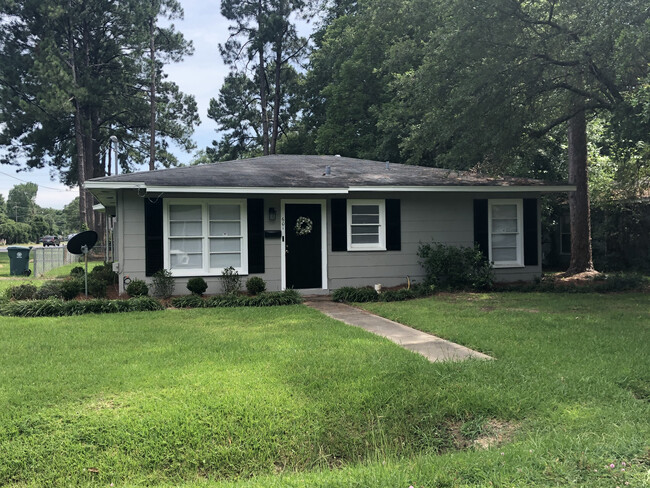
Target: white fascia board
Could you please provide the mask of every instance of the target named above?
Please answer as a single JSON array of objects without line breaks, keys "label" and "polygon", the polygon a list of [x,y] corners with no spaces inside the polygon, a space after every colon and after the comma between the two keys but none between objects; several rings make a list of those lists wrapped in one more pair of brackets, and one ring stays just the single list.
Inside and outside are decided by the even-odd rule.
[{"label": "white fascia board", "polygon": [[104,189],[108,190],[125,189],[140,189],[146,187],[145,183],[141,182],[101,182],[87,181],[83,184],[84,188],[89,190],[96,189]]},{"label": "white fascia board", "polygon": [[93,205],[93,210],[99,212],[103,212],[106,210],[104,205],[100,203],[98,204]]},{"label": "white fascia board", "polygon": [[260,187],[210,187],[188,186],[145,186],[147,193],[205,193],[228,194],[329,194],[348,194],[348,188],[314,188]]},{"label": "white fascia board", "polygon": [[483,193],[524,192],[533,192],[537,193],[556,192],[567,192],[576,191],[576,185],[560,185],[558,186],[353,186],[349,187],[349,192],[448,192],[452,193],[467,192],[475,193],[479,192]]}]

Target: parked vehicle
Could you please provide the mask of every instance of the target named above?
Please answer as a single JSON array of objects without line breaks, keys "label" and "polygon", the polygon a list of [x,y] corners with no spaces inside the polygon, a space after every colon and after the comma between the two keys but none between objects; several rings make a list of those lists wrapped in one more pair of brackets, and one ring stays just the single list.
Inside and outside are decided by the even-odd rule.
[{"label": "parked vehicle", "polygon": [[58,236],[45,236],[41,238],[41,242],[43,243],[43,246],[59,246],[60,244],[60,240]]}]

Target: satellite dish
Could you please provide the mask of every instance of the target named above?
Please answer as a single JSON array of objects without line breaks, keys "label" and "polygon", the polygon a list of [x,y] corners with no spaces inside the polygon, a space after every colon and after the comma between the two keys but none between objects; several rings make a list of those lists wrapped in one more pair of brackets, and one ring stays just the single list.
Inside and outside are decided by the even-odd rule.
[{"label": "satellite dish", "polygon": [[[67,244],[67,250],[71,253],[77,255],[85,254],[93,248],[96,243],[98,239],[98,235],[95,231],[89,230],[80,233],[74,236]],[[84,245],[85,247],[85,253],[84,250]]]},{"label": "satellite dish", "polygon": [[98,234],[94,231],[90,230],[79,233],[67,242],[67,248],[68,252],[77,255],[83,254],[85,258],[85,274],[84,278],[85,284],[85,295],[88,296],[88,253],[96,243],[98,239]]}]

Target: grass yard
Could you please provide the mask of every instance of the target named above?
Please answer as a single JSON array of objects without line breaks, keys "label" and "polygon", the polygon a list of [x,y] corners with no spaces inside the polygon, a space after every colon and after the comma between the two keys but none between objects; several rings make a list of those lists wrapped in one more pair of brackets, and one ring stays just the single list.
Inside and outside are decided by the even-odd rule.
[{"label": "grass yard", "polygon": [[650,485],[650,298],[640,294],[582,295],[503,294],[451,295],[407,302],[366,304],[366,309],[494,355],[497,361],[433,364],[378,337],[333,321],[303,306],[256,309],[169,310],[160,312],[40,319],[1,318],[0,337],[0,485],[29,486],[55,485],[268,486],[450,487],[455,486],[557,486],[614,487]]}]

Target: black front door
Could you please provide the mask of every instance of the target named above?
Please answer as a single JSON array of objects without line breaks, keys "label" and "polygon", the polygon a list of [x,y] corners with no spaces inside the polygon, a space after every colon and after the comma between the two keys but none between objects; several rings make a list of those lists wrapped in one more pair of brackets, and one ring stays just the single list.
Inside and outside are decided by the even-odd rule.
[{"label": "black front door", "polygon": [[321,204],[285,204],[285,241],[286,287],[295,289],[322,288],[322,258],[321,235]]}]

